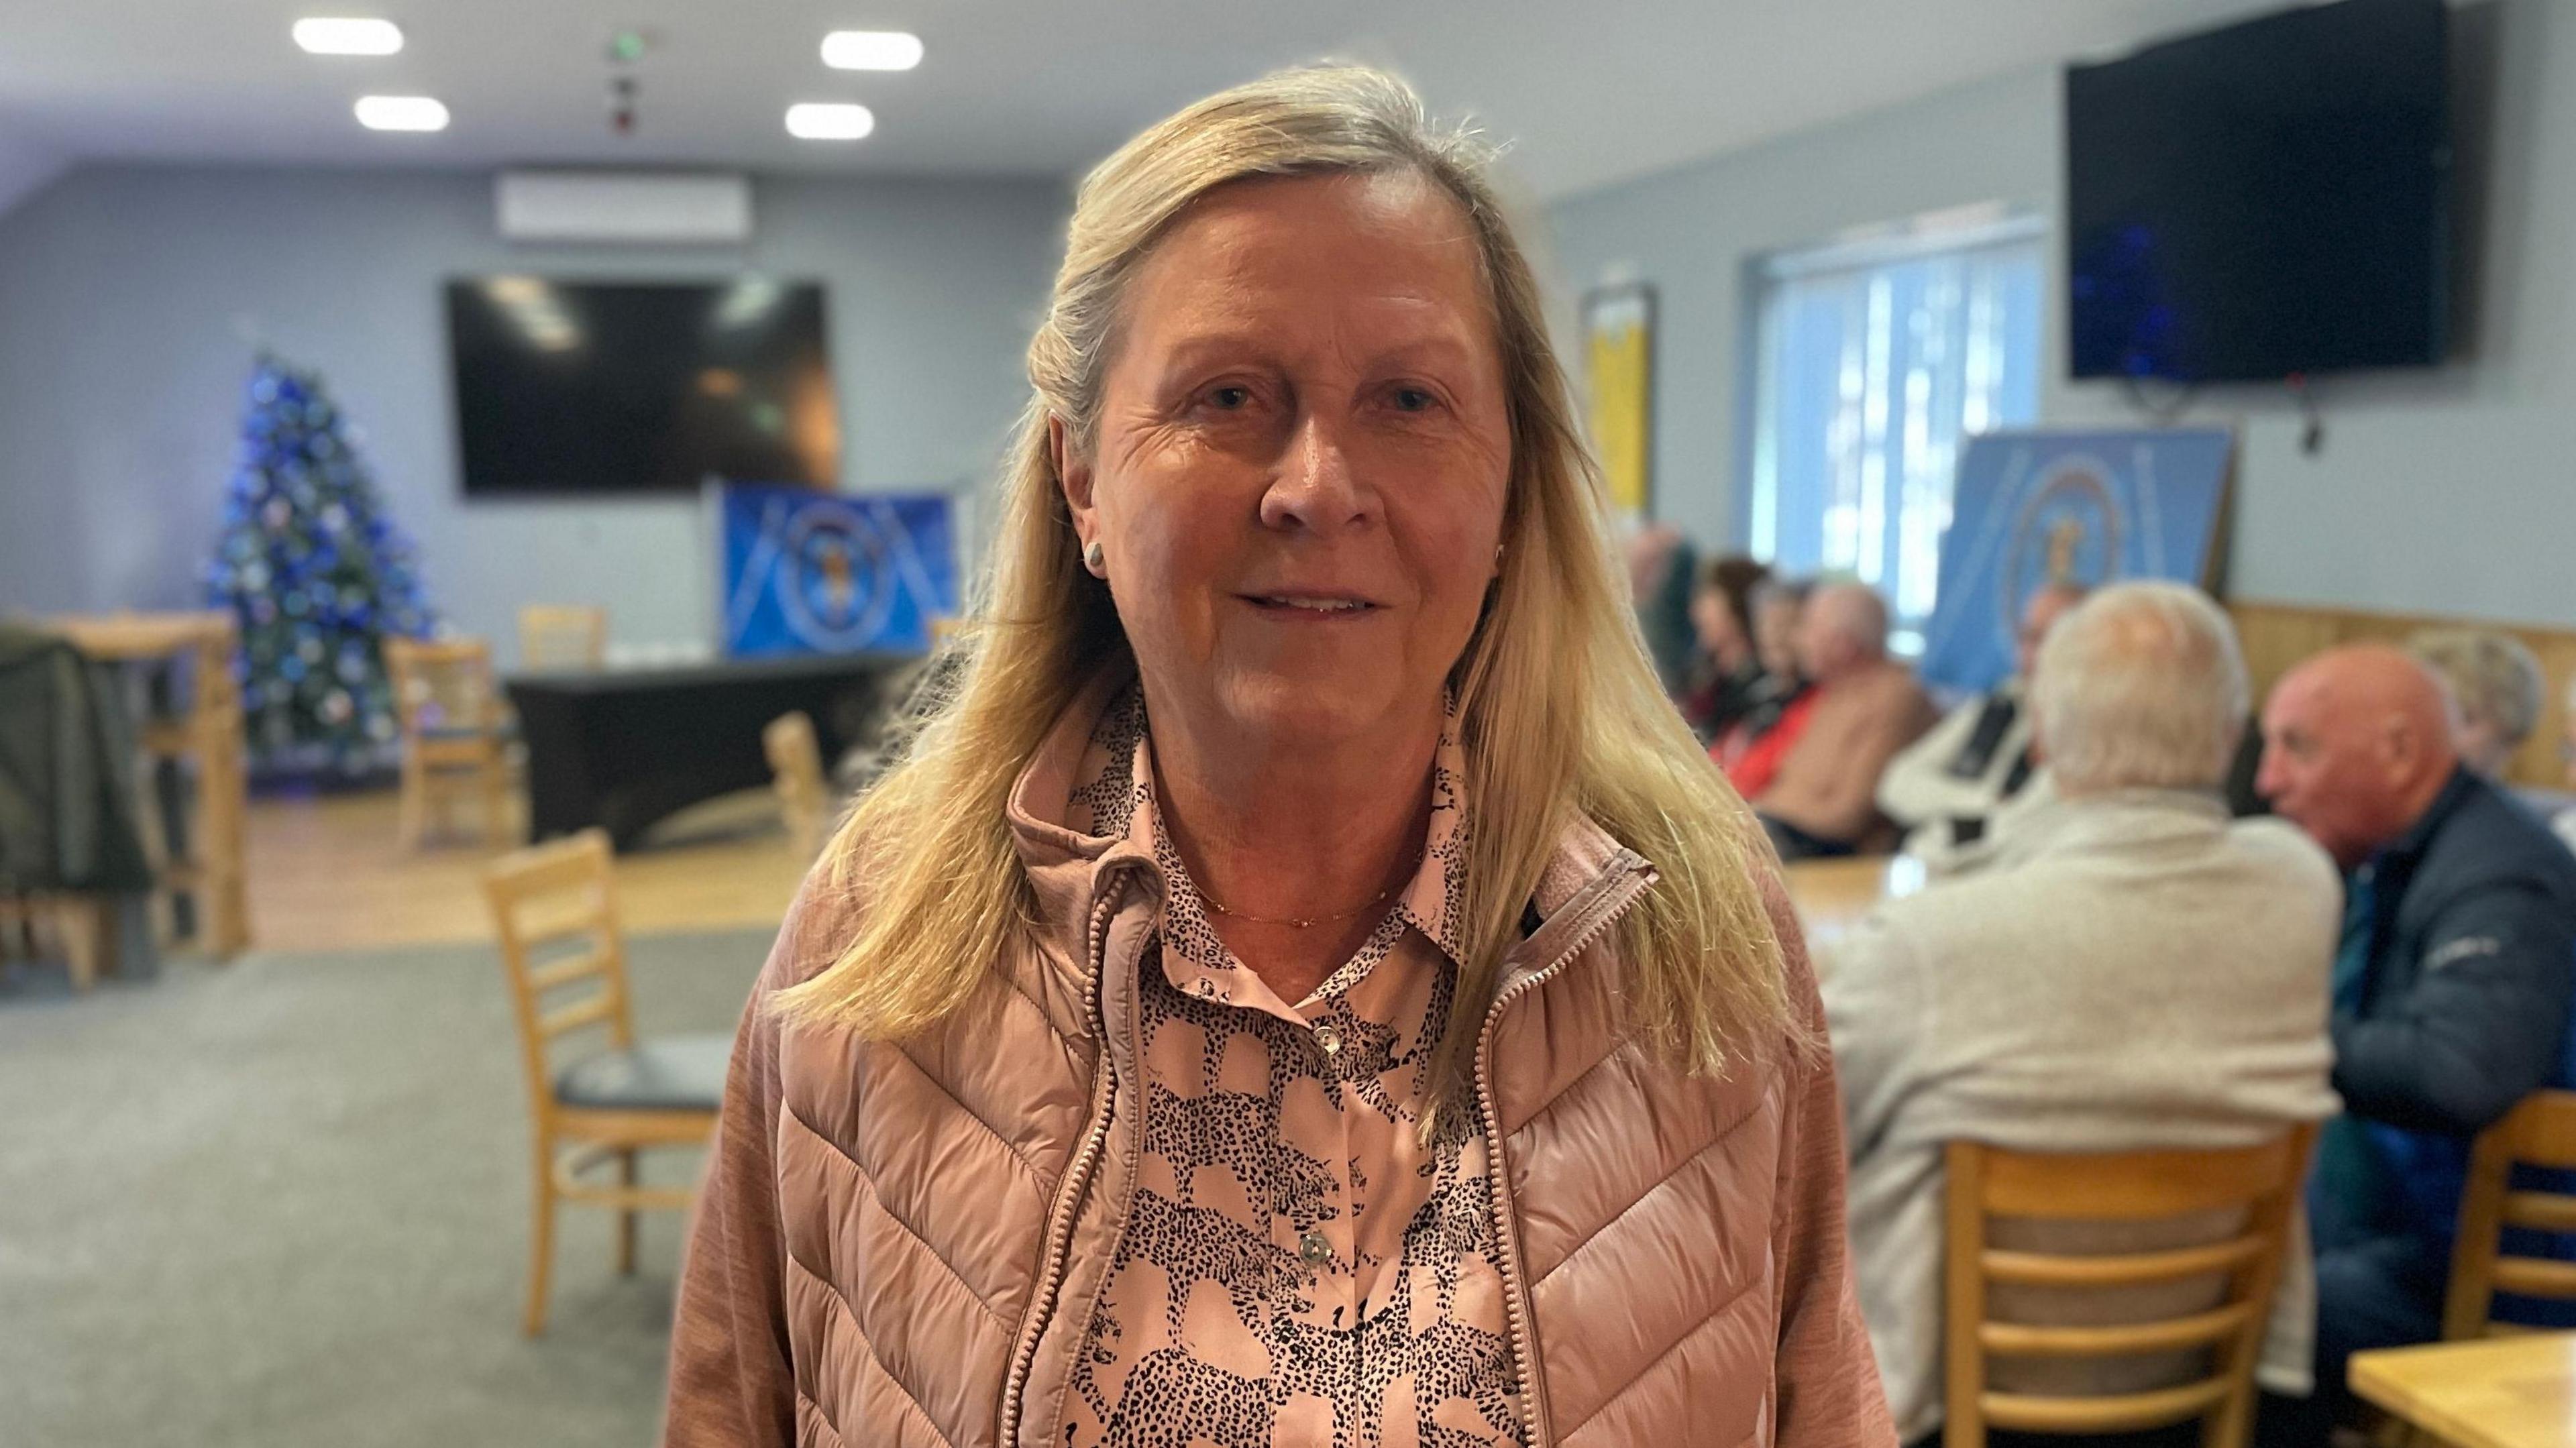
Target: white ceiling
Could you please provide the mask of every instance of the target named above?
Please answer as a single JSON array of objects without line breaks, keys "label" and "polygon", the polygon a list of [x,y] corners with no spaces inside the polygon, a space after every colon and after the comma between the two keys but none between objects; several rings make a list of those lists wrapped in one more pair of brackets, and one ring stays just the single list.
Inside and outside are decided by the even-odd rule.
[{"label": "white ceiling", "polygon": [[[217,159],[366,165],[632,161],[889,174],[1070,174],[1182,101],[1281,64],[1336,54],[1391,64],[1411,76],[1444,113],[1469,112],[1509,140],[1519,176],[1545,198],[1582,190],[1969,81],[2281,5],[2282,0],[1510,0],[864,0],[0,0],[0,157]],[[307,57],[289,42],[291,20],[313,14],[382,14],[404,25],[407,49],[383,59]],[[817,58],[821,35],[833,28],[909,28],[925,38],[928,59],[911,74],[829,72]],[[448,102],[454,126],[435,136],[374,135],[354,124],[351,101],[368,92],[429,93]],[[878,113],[877,134],[852,146],[793,141],[781,128],[785,105],[798,100],[862,100]],[[640,128],[630,139],[609,134],[607,37],[629,25],[658,37],[640,67]]]}]

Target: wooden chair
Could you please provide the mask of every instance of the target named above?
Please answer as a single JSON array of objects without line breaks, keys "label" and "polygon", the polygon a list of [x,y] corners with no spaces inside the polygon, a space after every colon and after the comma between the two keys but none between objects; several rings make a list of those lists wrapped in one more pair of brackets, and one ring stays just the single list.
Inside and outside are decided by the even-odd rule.
[{"label": "wooden chair", "polygon": [[2523,1329],[2490,1320],[2491,1301],[2497,1291],[2548,1299],[2576,1299],[2576,1262],[2502,1255],[2501,1235],[2508,1226],[2559,1234],[2576,1233],[2576,1196],[2553,1192],[2512,1190],[2510,1178],[2516,1164],[2576,1170],[2576,1091],[2545,1090],[2533,1093],[2475,1139],[2465,1180],[2443,1321],[2443,1338],[2457,1340],[2509,1334]]},{"label": "wooden chair", "polygon": [[531,604],[520,609],[521,665],[526,670],[594,670],[604,666],[607,634],[607,610],[594,606]]},{"label": "wooden chair", "polygon": [[[605,832],[596,830],[510,853],[488,868],[484,882],[515,1007],[531,1110],[534,1178],[530,1270],[523,1330],[532,1337],[544,1328],[557,1203],[568,1201],[618,1210],[617,1258],[620,1274],[634,1271],[639,1211],[688,1209],[693,1190],[638,1184],[638,1153],[646,1148],[702,1146],[715,1125],[731,1042],[724,1032],[635,1040],[609,846]],[[559,1040],[585,1030],[606,1032],[605,1046],[558,1068],[552,1058]],[[613,1160],[618,1168],[615,1182],[587,1181],[584,1174]],[[580,944],[541,961],[537,954],[567,942]],[[549,1007],[549,999],[570,991],[574,999]]]},{"label": "wooden chair", "polygon": [[[157,875],[156,902],[169,936],[178,937],[178,896],[190,898],[190,936],[218,961],[247,950],[252,935],[248,909],[247,811],[248,771],[241,693],[232,668],[240,648],[237,622],[227,611],[55,616],[41,625],[66,637],[86,656],[102,662],[158,668],[186,682],[185,704],[166,716],[142,720],[138,728],[140,827]],[[155,770],[166,761],[179,766],[187,795],[189,850],[183,855],[173,850],[153,794]]]},{"label": "wooden chair", "polygon": [[809,855],[819,852],[832,817],[833,795],[810,716],[800,711],[782,715],[764,728],[763,741],[784,820],[800,849]]},{"label": "wooden chair", "polygon": [[457,793],[471,790],[482,797],[486,838],[506,838],[510,789],[506,732],[488,644],[481,639],[420,639],[386,638],[383,651],[394,695],[402,742],[400,830],[404,844],[416,848],[425,840],[431,814],[436,813],[443,828],[448,822],[447,803]]},{"label": "wooden chair", "polygon": [[[1944,1448],[1983,1448],[1989,1428],[2087,1435],[2143,1430],[2201,1418],[2207,1448],[2243,1448],[2255,1399],[2253,1376],[2315,1127],[2303,1126],[2266,1145],[2246,1149],[2054,1155],[2011,1152],[1967,1141],[1947,1147],[1945,1386]],[[2224,1277],[2219,1305],[2183,1316],[2103,1325],[2057,1325],[1997,1320],[1989,1315],[1989,1283],[2066,1290],[2128,1290]],[[2235,1235],[2204,1245],[2105,1255],[1998,1249],[1989,1242],[1989,1219],[2053,1223],[2147,1223],[2242,1209],[2243,1221]],[[2085,1396],[2002,1392],[1990,1386],[1990,1358],[2115,1359],[2198,1350],[2210,1355],[2201,1376],[2154,1390]]]}]

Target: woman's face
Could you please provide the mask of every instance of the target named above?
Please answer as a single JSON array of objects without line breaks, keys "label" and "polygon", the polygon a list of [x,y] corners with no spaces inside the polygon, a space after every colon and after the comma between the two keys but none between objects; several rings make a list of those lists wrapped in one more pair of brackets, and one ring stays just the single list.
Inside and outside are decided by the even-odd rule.
[{"label": "woman's face", "polygon": [[1059,430],[1057,462],[1079,534],[1102,545],[1115,604],[1153,699],[1310,745],[1408,717],[1436,718],[1446,676],[1469,640],[1495,567],[1512,456],[1505,378],[1470,224],[1443,192],[1412,177],[1327,176],[1240,181],[1201,198],[1147,259],[1131,283],[1103,387],[1094,450],[1082,458]]},{"label": "woman's face", "polygon": [[1751,652],[1751,642],[1745,637],[1723,590],[1703,587],[1694,594],[1690,607],[1690,615],[1698,641],[1703,650],[1722,667],[1730,671],[1740,668]]},{"label": "woman's face", "polygon": [[2490,718],[2463,715],[2453,733],[2455,750],[2472,771],[2491,777],[2498,777],[2511,763],[2514,747],[2499,725]]},{"label": "woman's face", "polygon": [[1793,598],[1774,596],[1757,605],[1755,622],[1758,657],[1766,672],[1785,677],[1797,674],[1796,640],[1802,605]]}]

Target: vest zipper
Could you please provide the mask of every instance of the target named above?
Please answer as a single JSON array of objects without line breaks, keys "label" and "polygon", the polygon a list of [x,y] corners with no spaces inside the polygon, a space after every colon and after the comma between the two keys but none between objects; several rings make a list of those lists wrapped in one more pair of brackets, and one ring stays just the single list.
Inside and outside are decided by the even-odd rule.
[{"label": "vest zipper", "polygon": [[1497,995],[1487,1012],[1476,1051],[1474,1082],[1486,1137],[1495,1234],[1501,1252],[1505,1311],[1517,1367],[1523,1375],[1523,1400],[1529,1448],[1549,1448],[1554,1443],[1552,1424],[1548,1421],[1545,1387],[1536,1354],[1525,1270],[1516,1234],[1504,1144],[1491,1081],[1491,1056],[1494,1034],[1504,1007],[1554,977],[1632,905],[1645,889],[1642,858],[1624,850],[1612,868],[1627,872],[1625,880],[1605,883],[1603,899],[1586,907],[1599,913],[1585,922],[1566,947],[1545,966],[1519,979]]},{"label": "vest zipper", "polygon": [[1093,1094],[1092,1119],[1060,1185],[1050,1215],[1039,1276],[1004,1387],[998,1437],[999,1448],[1014,1448],[1018,1441],[1026,1381],[1061,1284],[1069,1252],[1073,1220],[1110,1130],[1116,1074],[1108,1049],[1101,995],[1105,983],[1104,934],[1107,918],[1114,913],[1121,892],[1105,891],[1093,909],[1087,937],[1088,959],[1095,973],[1088,1018],[1101,1048]]}]

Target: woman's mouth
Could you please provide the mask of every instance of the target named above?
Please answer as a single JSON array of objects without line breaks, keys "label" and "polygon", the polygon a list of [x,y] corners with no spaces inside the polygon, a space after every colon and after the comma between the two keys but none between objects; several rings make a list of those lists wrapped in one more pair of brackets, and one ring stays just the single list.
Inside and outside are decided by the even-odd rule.
[{"label": "woman's mouth", "polygon": [[1334,594],[1284,593],[1275,594],[1244,595],[1247,601],[1267,612],[1290,617],[1302,616],[1319,618],[1350,617],[1373,611],[1379,606],[1367,600],[1353,596]]}]

